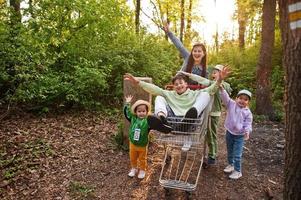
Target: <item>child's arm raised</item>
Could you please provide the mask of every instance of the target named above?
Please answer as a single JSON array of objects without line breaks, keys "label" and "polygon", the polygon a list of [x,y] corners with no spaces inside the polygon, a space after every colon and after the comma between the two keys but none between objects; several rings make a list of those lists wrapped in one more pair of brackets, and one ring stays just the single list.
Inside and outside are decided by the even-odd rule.
[{"label": "child's arm raised", "polygon": [[125,97],[125,103],[123,111],[124,113],[125,118],[130,122],[131,122],[131,119],[133,115],[130,110],[130,104],[133,98],[133,96],[131,95],[129,95]]},{"label": "child's arm raised", "polygon": [[192,80],[199,83],[200,84],[207,86],[209,86],[211,84],[210,80],[198,75],[190,73],[183,71],[178,71],[178,73],[181,73],[187,76]]},{"label": "child's arm raised", "polygon": [[130,73],[126,73],[124,76],[124,80],[127,80],[131,82],[136,85],[140,86],[141,88],[147,92],[152,94],[153,95],[159,95],[164,96],[164,91],[166,91],[161,88],[151,83],[146,83],[148,82],[141,81],[135,77],[131,74]]},{"label": "child's arm raised", "polygon": [[224,67],[219,74],[219,76],[218,76],[216,81],[211,85],[208,87],[204,89],[201,90],[207,92],[211,95],[214,95],[217,91],[218,93],[218,88],[220,87],[223,80],[230,74],[230,70],[229,67]]}]

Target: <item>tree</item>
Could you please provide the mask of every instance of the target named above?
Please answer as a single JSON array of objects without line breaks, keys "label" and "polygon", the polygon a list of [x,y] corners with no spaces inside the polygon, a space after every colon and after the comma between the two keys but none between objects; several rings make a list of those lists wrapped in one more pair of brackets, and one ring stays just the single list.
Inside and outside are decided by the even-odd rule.
[{"label": "tree", "polygon": [[183,42],[184,33],[184,29],[185,13],[185,0],[181,0],[181,6],[180,4],[181,10],[180,25],[180,41]]},{"label": "tree", "polygon": [[140,4],[141,6],[140,2],[141,4],[140,0],[136,0],[136,4],[135,19],[135,26],[136,34],[140,33],[139,32],[140,24],[140,11],[141,7]]},{"label": "tree", "polygon": [[300,82],[301,72],[301,29],[300,22],[298,25],[296,20],[300,20],[300,7],[296,7],[298,0],[279,0],[280,16],[280,25],[282,34],[283,54],[283,62],[285,69],[285,111],[286,115],[285,124],[285,137],[286,141],[285,150],[285,165],[284,170],[285,174],[284,187],[284,199],[293,200],[301,199],[301,133],[300,135],[301,125],[300,121],[301,117],[301,113],[300,111],[301,105],[300,96],[301,86]]},{"label": "tree", "polygon": [[248,17],[247,19],[247,14],[246,9],[247,9],[245,1],[241,1],[237,0],[237,15],[239,27],[239,47],[242,49],[244,49],[245,45],[245,34],[247,23]]},{"label": "tree", "polygon": [[245,48],[247,29],[250,34],[249,37],[253,37],[254,27],[253,28],[256,15],[261,12],[257,9],[261,7],[261,5],[260,1],[256,0],[238,0],[236,1],[237,9],[234,18],[236,18],[238,22],[239,28],[238,27],[239,34],[238,32],[239,38],[239,45],[240,49],[244,49]]},{"label": "tree", "polygon": [[192,16],[192,9],[193,1],[191,0],[189,0],[189,5],[187,13],[187,22],[185,36],[185,40],[187,41],[191,41],[191,32]]},{"label": "tree", "polygon": [[12,19],[12,22],[15,23],[21,22],[21,17],[20,4],[20,0],[10,0],[9,3],[10,1],[10,6],[12,7],[14,11],[12,17],[14,17],[14,19]]},{"label": "tree", "polygon": [[276,0],[264,0],[263,8],[262,23],[262,39],[260,51],[259,60],[257,67],[256,99],[256,107],[255,111],[257,114],[269,116],[270,118],[274,118],[274,111],[272,106],[271,95],[270,89],[271,89],[270,79],[272,60],[272,54],[274,42],[275,23],[276,5]]}]

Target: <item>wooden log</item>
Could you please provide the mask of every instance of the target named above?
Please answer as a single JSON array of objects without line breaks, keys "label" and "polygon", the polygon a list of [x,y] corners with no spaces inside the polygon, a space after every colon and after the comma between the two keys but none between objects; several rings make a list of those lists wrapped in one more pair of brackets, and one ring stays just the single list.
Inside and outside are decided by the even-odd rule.
[{"label": "wooden log", "polygon": [[[135,85],[128,81],[124,80],[123,83],[123,92],[124,96],[123,100],[125,103],[125,96],[130,95],[134,96],[133,97],[131,105],[135,102],[140,99],[147,101],[152,105],[152,95],[143,90],[142,88],[136,85]],[[123,139],[123,144],[128,144],[128,140],[129,122],[124,118]],[[135,77],[138,78],[140,80],[150,83],[152,83],[152,78],[146,77]]]}]

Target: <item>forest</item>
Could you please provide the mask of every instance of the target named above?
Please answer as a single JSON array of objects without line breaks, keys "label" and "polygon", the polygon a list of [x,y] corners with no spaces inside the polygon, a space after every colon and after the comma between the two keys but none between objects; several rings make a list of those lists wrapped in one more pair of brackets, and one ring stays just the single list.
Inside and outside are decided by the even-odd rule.
[{"label": "forest", "polygon": [[[129,164],[128,149],[122,142],[122,132],[124,128],[122,108],[124,101],[124,74],[130,73],[137,77],[150,77],[155,84],[163,88],[171,82],[171,78],[181,69],[183,58],[162,29],[167,22],[171,30],[189,51],[195,41],[204,42],[207,50],[207,68],[209,75],[216,64],[227,65],[231,70],[230,76],[226,79],[233,89],[231,97],[235,98],[239,90],[248,89],[253,95],[249,105],[254,118],[254,135],[246,144],[243,164],[248,171],[239,182],[228,182],[221,171],[226,162],[225,131],[221,122],[218,131],[219,162],[213,169],[205,170],[199,181],[198,191],[189,195],[193,199],[300,199],[301,183],[300,150],[301,138],[298,132],[300,128],[300,84],[298,84],[301,66],[300,23],[301,2],[296,0],[233,0],[235,8],[231,22],[237,26],[230,31],[221,32],[217,27],[211,37],[213,42],[205,42],[204,35],[200,33],[196,27],[208,20],[200,11],[200,7],[204,5],[205,0],[131,0],[75,0],[71,1],[53,0],[0,0],[0,173],[0,199],[169,199],[183,199],[186,195],[177,190],[167,194],[158,183],[158,178],[163,151],[157,142],[151,142],[149,149],[149,176],[141,182],[130,179],[126,176]],[[143,22],[146,18],[151,24],[151,28]],[[226,2],[211,0],[216,4]],[[291,28],[295,20],[297,24],[295,28]],[[221,121],[226,117],[223,113]]]}]

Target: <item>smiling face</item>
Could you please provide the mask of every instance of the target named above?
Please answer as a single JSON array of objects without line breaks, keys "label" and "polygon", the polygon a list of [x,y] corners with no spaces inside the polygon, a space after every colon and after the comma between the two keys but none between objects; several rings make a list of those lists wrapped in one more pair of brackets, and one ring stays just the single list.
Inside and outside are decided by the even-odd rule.
[{"label": "smiling face", "polygon": [[249,104],[249,102],[250,100],[248,96],[244,94],[242,94],[237,97],[236,98],[235,102],[236,100],[236,103],[240,106],[238,107],[244,108],[248,106]]},{"label": "smiling face", "polygon": [[202,59],[205,55],[204,49],[201,47],[203,46],[197,45],[193,47],[192,52],[192,56],[194,60],[194,64],[201,64]]},{"label": "smiling face", "polygon": [[147,107],[146,105],[142,104],[138,106],[137,106],[135,110],[135,112],[137,116],[137,117],[141,119],[146,117],[148,112]]},{"label": "smiling face", "polygon": [[182,94],[186,91],[188,87],[188,83],[183,79],[176,79],[173,84],[174,85],[174,89],[177,93],[177,94],[181,95]]}]

